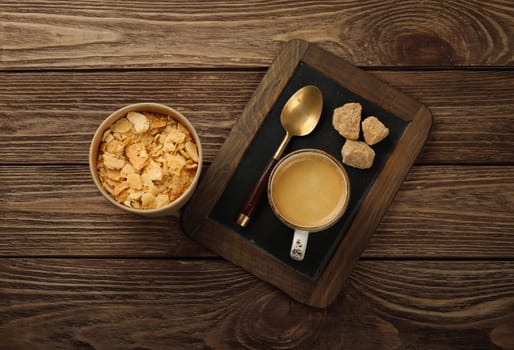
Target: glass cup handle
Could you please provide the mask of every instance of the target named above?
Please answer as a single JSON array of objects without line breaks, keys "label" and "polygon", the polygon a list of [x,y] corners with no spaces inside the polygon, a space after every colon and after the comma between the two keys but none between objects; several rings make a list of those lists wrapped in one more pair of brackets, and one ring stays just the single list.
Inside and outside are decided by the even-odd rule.
[{"label": "glass cup handle", "polygon": [[309,232],[302,230],[296,229],[294,233],[290,254],[291,258],[298,261],[302,261],[304,258],[307,246]]}]

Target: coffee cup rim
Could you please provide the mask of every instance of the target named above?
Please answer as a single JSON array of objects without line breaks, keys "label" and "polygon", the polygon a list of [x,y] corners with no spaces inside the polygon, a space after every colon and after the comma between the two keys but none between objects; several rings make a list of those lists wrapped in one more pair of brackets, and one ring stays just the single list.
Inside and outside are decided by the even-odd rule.
[{"label": "coffee cup rim", "polygon": [[[269,205],[277,218],[287,226],[295,230],[301,230],[311,232],[317,232],[325,230],[333,225],[343,216],[347,209],[350,198],[350,182],[348,174],[342,163],[337,160],[334,156],[323,150],[314,148],[304,148],[292,152],[281,158],[273,168],[268,180],[267,192]],[[343,176],[346,188],[346,192],[345,201],[337,215],[336,215],[329,221],[323,225],[315,226],[303,226],[295,225],[285,218],[283,216],[277,209],[272,196],[271,191],[273,178],[277,171],[289,159],[303,153],[315,153],[329,159],[340,171]]]}]

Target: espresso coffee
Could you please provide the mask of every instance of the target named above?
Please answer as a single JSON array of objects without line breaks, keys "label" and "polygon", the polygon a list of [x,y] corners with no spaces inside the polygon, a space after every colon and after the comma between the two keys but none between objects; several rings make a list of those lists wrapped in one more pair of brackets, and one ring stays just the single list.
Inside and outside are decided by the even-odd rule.
[{"label": "espresso coffee", "polygon": [[279,164],[273,173],[269,190],[270,202],[278,216],[292,227],[313,231],[320,230],[334,223],[344,212],[349,194],[346,174],[339,164],[328,156],[320,152],[305,152],[292,155]]}]

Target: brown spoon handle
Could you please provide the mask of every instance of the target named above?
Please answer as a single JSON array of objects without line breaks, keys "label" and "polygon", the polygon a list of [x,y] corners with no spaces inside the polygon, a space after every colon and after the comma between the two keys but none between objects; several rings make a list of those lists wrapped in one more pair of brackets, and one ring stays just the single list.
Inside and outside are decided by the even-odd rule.
[{"label": "brown spoon handle", "polygon": [[247,226],[260,201],[261,198],[267,187],[269,177],[275,164],[277,163],[278,159],[273,158],[268,164],[248,197],[241,209],[237,219],[237,224],[243,228]]}]

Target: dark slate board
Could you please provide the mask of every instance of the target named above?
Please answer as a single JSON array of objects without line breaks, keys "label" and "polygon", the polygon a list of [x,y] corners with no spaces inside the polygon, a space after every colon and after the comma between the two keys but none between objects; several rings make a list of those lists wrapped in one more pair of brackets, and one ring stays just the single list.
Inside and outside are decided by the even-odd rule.
[{"label": "dark slate board", "polygon": [[[359,209],[362,201],[404,132],[408,122],[353,93],[318,71],[301,61],[249,146],[221,196],[208,217],[214,221],[251,242],[314,281],[318,279]],[[236,218],[243,203],[285,135],[280,123],[280,114],[283,106],[293,93],[305,85],[316,85],[323,93],[323,109],[320,121],[315,130],[310,135],[302,137],[294,137],[290,142],[284,155],[295,150],[305,148],[316,148],[326,151],[341,161],[341,150],[345,139],[336,132],[332,125],[332,116],[334,109],[348,102],[361,102],[363,109],[362,118],[373,115],[380,119],[390,130],[390,134],[385,140],[373,146],[376,156],[372,168],[367,170],[356,169],[345,165],[351,183],[351,198],[345,215],[331,228],[310,235],[306,256],[303,262],[293,261],[289,256],[293,231],[275,217],[264,195],[248,227],[241,229],[236,223]]]}]

